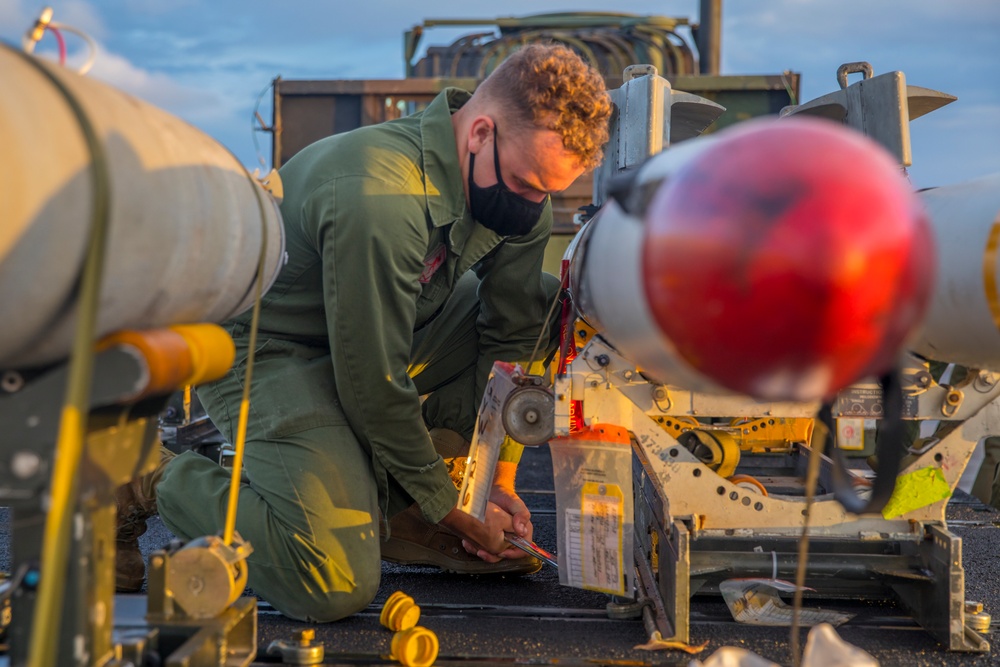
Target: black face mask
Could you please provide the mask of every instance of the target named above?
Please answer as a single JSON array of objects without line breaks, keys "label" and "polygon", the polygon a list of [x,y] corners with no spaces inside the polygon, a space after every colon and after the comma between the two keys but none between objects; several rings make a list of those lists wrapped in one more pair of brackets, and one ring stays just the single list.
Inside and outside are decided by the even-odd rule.
[{"label": "black face mask", "polygon": [[533,202],[511,191],[502,180],[497,143],[496,125],[494,127],[494,141],[493,150],[497,183],[487,187],[478,186],[473,180],[475,153],[470,153],[468,179],[471,214],[476,221],[502,236],[519,236],[529,233],[537,223],[548,200],[548,196],[540,202]]}]

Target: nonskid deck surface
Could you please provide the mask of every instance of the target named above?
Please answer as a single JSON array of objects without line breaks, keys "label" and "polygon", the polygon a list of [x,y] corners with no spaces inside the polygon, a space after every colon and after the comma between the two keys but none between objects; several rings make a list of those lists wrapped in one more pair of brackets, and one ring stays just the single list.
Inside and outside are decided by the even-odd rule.
[{"label": "nonskid deck surface", "polygon": [[[296,632],[310,627],[325,648],[325,664],[388,664],[392,634],[378,623],[381,606],[391,593],[400,590],[412,596],[421,608],[420,624],[436,632],[440,642],[439,665],[462,663],[487,664],[688,665],[692,656],[674,651],[650,652],[634,648],[648,640],[641,620],[611,620],[605,612],[607,595],[560,586],[557,571],[547,566],[529,576],[458,576],[423,567],[407,567],[383,562],[380,593],[366,611],[334,624],[307,624],[285,618],[261,600],[258,618],[258,661],[274,661],[264,653],[272,640],[291,640]],[[843,639],[870,652],[884,666],[980,666],[1000,664],[997,654],[979,655],[948,652],[893,604],[809,600],[805,603],[857,614],[837,631]],[[966,599],[984,603],[986,612],[1000,614],[1000,512],[962,493],[948,505],[949,528],[963,539],[963,556],[966,573]],[[736,624],[720,597],[696,596],[691,602],[691,638],[694,645],[708,641],[708,647],[696,657],[704,659],[723,646],[738,646],[781,664],[791,664],[788,629]],[[554,552],[556,547],[555,506],[549,453],[545,447],[525,450],[517,483],[533,514],[536,543]],[[167,543],[172,536],[158,519],[151,520],[149,530],[140,540],[144,556]],[[118,615],[142,616],[142,600],[120,596]],[[9,542],[6,528],[2,535],[3,567],[9,562]]]}]

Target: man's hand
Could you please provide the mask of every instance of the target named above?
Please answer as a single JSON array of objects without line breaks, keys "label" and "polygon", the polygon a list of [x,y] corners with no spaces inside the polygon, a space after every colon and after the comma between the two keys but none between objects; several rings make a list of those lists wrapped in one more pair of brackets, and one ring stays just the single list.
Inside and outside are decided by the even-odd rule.
[{"label": "man's hand", "polygon": [[[494,505],[510,517],[514,533],[530,541],[533,535],[533,528],[530,511],[514,490],[517,463],[500,461],[497,464],[488,504]],[[523,558],[527,555],[521,550],[515,547],[511,547],[496,555],[500,558],[509,559]],[[482,558],[484,554],[479,554],[467,548],[470,553],[476,553]]]},{"label": "man's hand", "polygon": [[[504,537],[504,532],[514,532],[513,518],[512,514],[491,501],[487,503],[485,522],[481,522],[457,508],[453,509],[440,523],[463,538],[462,543],[467,552],[476,555],[486,562],[495,563],[505,559],[514,559],[526,557],[524,552],[508,544]],[[532,528],[529,520],[526,525],[527,539],[531,540]],[[526,507],[523,513],[528,513]]]},{"label": "man's hand", "polygon": [[[490,504],[494,504],[503,511],[510,515],[514,533],[530,541],[533,537],[533,527],[530,512],[525,504],[512,488],[508,489],[502,486],[494,485],[491,489]],[[515,547],[511,547],[498,555],[502,558],[513,559],[525,557],[525,552]]]},{"label": "man's hand", "polygon": [[497,469],[486,510],[485,522],[480,522],[464,512],[454,509],[440,522],[463,538],[463,545],[467,552],[475,554],[485,561],[494,563],[504,559],[516,559],[526,557],[525,552],[506,543],[503,536],[503,532],[512,532],[530,541],[533,535],[530,511],[514,490],[514,479],[516,472],[516,463],[498,462]]},{"label": "man's hand", "polygon": [[511,515],[498,507],[490,501],[487,505],[485,522],[481,522],[475,518],[457,508],[453,509],[439,522],[463,539],[463,545],[469,553],[474,553],[487,562],[497,562],[501,560],[499,554],[508,546],[505,541],[504,532],[513,530],[512,519]]},{"label": "man's hand", "polygon": [[514,532],[521,537],[531,540],[533,528],[530,521],[530,513],[525,504],[515,492],[515,481],[517,464],[512,462],[497,461],[493,484],[489,500],[508,512],[513,518]]}]

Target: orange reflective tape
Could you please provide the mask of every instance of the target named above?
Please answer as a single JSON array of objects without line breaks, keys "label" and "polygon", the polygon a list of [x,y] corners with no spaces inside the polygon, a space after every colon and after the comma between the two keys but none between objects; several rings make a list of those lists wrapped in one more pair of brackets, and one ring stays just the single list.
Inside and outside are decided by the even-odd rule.
[{"label": "orange reflective tape", "polygon": [[235,346],[231,337],[222,327],[214,324],[204,323],[173,326],[169,328],[183,337],[191,349],[192,371],[183,383],[189,385],[198,385],[215,380],[223,376],[232,367],[235,357]]},{"label": "orange reflective tape", "polygon": [[608,442],[622,444],[630,444],[630,438],[628,430],[618,425],[606,424],[594,424],[584,428],[580,431],[572,433],[564,438],[568,440],[578,440],[604,442]]},{"label": "orange reflective tape", "polygon": [[983,266],[983,278],[985,295],[994,324],[1000,331],[1000,297],[998,293],[996,269],[998,246],[1000,246],[1000,216],[998,216],[991,228],[984,253]]},{"label": "orange reflective tape", "polygon": [[98,343],[97,350],[101,351],[118,346],[125,346],[136,350],[145,361],[149,373],[144,387],[138,390],[136,398],[169,393],[183,386],[185,379],[191,375],[193,367],[190,349],[184,338],[179,334],[168,329],[156,329],[143,331],[120,331],[106,337]]}]

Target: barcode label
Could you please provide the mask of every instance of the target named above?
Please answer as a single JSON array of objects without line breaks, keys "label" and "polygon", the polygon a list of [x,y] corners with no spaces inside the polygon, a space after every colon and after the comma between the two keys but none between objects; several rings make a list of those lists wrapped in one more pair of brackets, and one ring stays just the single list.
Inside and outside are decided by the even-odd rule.
[{"label": "barcode label", "polygon": [[557,510],[559,574],[561,584],[616,595],[631,595],[634,575],[633,530],[632,451],[629,433],[624,429],[615,425],[593,424],[584,431],[550,441]]},{"label": "barcode label", "polygon": [[586,484],[581,499],[581,510],[567,509],[565,515],[566,564],[560,567],[566,567],[570,585],[586,589],[615,594],[624,594],[625,583],[622,546],[624,502],[621,490],[615,485]]}]

